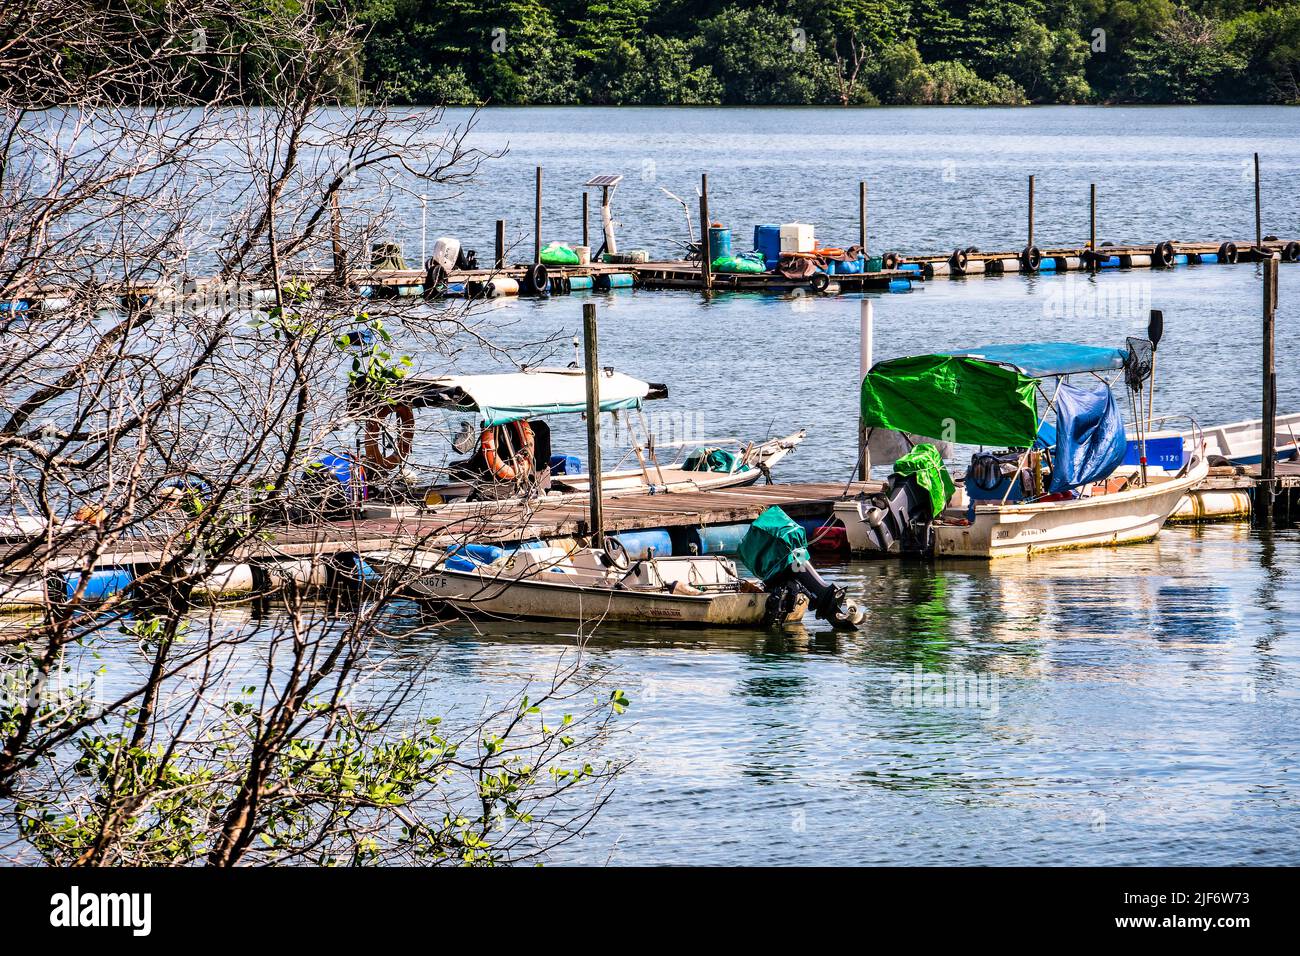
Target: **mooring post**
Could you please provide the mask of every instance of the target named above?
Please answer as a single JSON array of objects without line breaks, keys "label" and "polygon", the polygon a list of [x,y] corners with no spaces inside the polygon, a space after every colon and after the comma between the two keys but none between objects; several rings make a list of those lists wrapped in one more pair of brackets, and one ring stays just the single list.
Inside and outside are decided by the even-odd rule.
[{"label": "mooring post", "polygon": [[506,224],[504,219],[498,219],[496,223],[494,268],[497,272],[504,268],[505,246],[505,230]]},{"label": "mooring post", "polygon": [[1031,174],[1028,178],[1028,211],[1027,248],[1033,248],[1034,244],[1034,223],[1035,201],[1035,176]]},{"label": "mooring post", "polygon": [[421,268],[426,268],[428,259],[427,254],[427,194],[420,194],[421,208]]},{"label": "mooring post", "polygon": [[708,184],[707,173],[703,173],[701,179],[700,206],[701,242],[701,267],[704,290],[708,293],[712,287],[710,227],[711,222],[709,212],[707,188]]},{"label": "mooring post", "polygon": [[582,245],[589,248],[589,193],[585,190],[582,194]]},{"label": "mooring post", "polygon": [[1256,250],[1262,250],[1262,217],[1261,196],[1260,161],[1258,151],[1254,155],[1254,183],[1255,217]]},{"label": "mooring post", "polygon": [[596,304],[587,302],[583,307],[584,349],[586,378],[587,434],[588,451],[590,546],[603,547],[603,510],[602,506],[599,389],[599,376]]},{"label": "mooring post", "polygon": [[861,247],[863,256],[867,256],[867,185],[865,181],[861,181],[859,185],[859,211],[860,215],[859,230],[859,246]]},{"label": "mooring post", "polygon": [[341,285],[345,279],[346,257],[341,235],[341,210],[337,191],[330,194],[331,236],[333,264],[335,279]]},{"label": "mooring post", "polygon": [[1275,315],[1278,297],[1278,280],[1279,256],[1274,252],[1265,260],[1263,298],[1262,395],[1262,425],[1260,479],[1256,489],[1256,506],[1261,526],[1271,527],[1274,519],[1276,438],[1276,386],[1274,336]]},{"label": "mooring post", "polygon": [[536,167],[535,198],[535,210],[534,263],[540,263],[542,243],[541,235],[542,227],[542,187],[543,169],[540,165]]},{"label": "mooring post", "polygon": [[1096,226],[1097,222],[1096,211],[1096,183],[1090,184],[1090,229],[1089,250],[1095,252],[1096,248]]},{"label": "mooring post", "polygon": [[[873,363],[873,344],[874,332],[873,303],[868,299],[863,299],[860,309],[860,370],[857,393],[860,397],[862,382],[866,377]],[[869,481],[871,464],[866,432],[860,411],[858,425],[859,468],[858,477],[860,481]]]}]

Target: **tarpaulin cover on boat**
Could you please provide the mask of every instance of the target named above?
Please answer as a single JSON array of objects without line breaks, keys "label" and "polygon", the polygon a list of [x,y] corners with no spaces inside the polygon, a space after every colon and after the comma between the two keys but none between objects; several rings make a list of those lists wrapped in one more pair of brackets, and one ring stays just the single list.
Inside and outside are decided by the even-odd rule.
[{"label": "tarpaulin cover on boat", "polygon": [[1056,446],[1049,492],[1056,492],[1085,485],[1108,477],[1124,460],[1127,442],[1123,420],[1109,386],[1103,383],[1085,386],[1062,384],[1056,392]]},{"label": "tarpaulin cover on boat", "polygon": [[932,505],[932,513],[935,517],[940,514],[955,490],[955,485],[947,471],[937,448],[929,443],[917,445],[909,454],[895,461],[894,472],[903,475],[913,475],[920,486],[928,492]]},{"label": "tarpaulin cover on boat", "polygon": [[739,544],[738,553],[742,560],[760,580],[766,581],[783,571],[795,561],[808,561],[807,540],[804,528],[792,520],[780,507],[772,506],[765,510],[753,523]]},{"label": "tarpaulin cover on boat", "polygon": [[862,381],[861,410],[864,428],[880,427],[922,435],[932,435],[959,443],[1027,447],[1034,441],[1038,423],[1034,396],[1035,380],[1015,370],[973,359],[943,355],[925,355],[891,360],[876,364]]},{"label": "tarpaulin cover on boat", "polygon": [[[586,410],[586,379],[583,371],[576,369],[538,369],[512,373],[453,376],[411,380],[410,387],[417,389],[411,404],[479,410],[485,425],[495,425],[543,415],[580,413]],[[644,382],[619,372],[607,369],[600,374],[600,410],[605,411],[641,407],[643,400],[667,397],[667,386]]]},{"label": "tarpaulin cover on boat", "polygon": [[1012,366],[1032,377],[1039,378],[1076,373],[1122,370],[1127,353],[1123,349],[1099,347],[1058,342],[991,345],[949,354],[958,357],[982,359],[987,362]]}]

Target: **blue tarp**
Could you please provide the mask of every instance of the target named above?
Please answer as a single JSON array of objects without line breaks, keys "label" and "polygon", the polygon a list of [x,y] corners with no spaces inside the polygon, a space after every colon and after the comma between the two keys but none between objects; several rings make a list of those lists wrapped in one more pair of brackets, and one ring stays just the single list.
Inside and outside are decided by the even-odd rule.
[{"label": "blue tarp", "polygon": [[946,353],[954,356],[981,359],[987,362],[1015,367],[1028,376],[1038,378],[1074,373],[1112,371],[1123,368],[1127,352],[1117,348],[1105,348],[1068,343],[1025,343],[991,345],[959,352]]},{"label": "blue tarp", "polygon": [[1057,492],[1091,483],[1109,476],[1124,460],[1127,444],[1123,420],[1108,384],[1099,383],[1086,386],[1062,384],[1056,394],[1056,446],[1049,492]]}]

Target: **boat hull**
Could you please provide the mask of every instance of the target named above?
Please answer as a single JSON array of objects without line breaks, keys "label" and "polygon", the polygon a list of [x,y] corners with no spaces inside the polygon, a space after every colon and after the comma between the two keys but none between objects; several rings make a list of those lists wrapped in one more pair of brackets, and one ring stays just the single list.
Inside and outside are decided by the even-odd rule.
[{"label": "boat hull", "polygon": [[[753,627],[762,625],[769,593],[760,591],[702,596],[639,592],[535,582],[468,572],[438,570],[423,573],[405,588],[414,597],[453,609],[462,614],[497,618],[639,623],[664,623],[676,625]],[[808,606],[803,596],[785,621],[800,620]]]},{"label": "boat hull", "polygon": [[934,553],[937,558],[995,559],[1005,557],[1024,557],[1040,552],[1137,543],[1153,539],[1179,505],[1184,496],[1204,479],[1209,469],[1203,458],[1197,458],[1183,475],[1124,492],[1047,504],[977,506],[974,521],[970,525],[936,524]]}]

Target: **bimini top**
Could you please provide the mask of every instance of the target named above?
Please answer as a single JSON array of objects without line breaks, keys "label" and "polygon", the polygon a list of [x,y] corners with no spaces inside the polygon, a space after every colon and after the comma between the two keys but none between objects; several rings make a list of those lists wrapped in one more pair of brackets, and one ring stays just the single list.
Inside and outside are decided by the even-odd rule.
[{"label": "bimini top", "polygon": [[1038,378],[1078,373],[1122,370],[1128,354],[1123,349],[1097,347],[1071,343],[1054,342],[1048,343],[997,344],[968,350],[946,353],[951,356],[978,359],[989,363],[1011,367],[1031,377]]},{"label": "bimini top", "polygon": [[[545,415],[582,413],[586,410],[586,379],[584,370],[568,368],[538,368],[509,373],[431,377],[411,376],[403,390],[410,394],[410,404],[415,407],[444,407],[481,413],[484,425],[493,425]],[[607,411],[641,407],[643,401],[667,397],[667,386],[638,380],[606,367],[600,374],[600,410]]]}]

